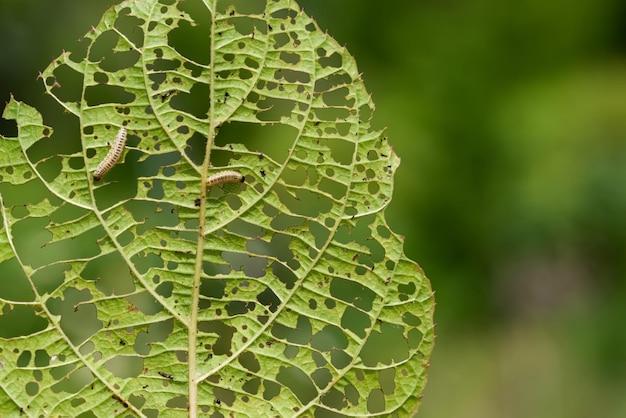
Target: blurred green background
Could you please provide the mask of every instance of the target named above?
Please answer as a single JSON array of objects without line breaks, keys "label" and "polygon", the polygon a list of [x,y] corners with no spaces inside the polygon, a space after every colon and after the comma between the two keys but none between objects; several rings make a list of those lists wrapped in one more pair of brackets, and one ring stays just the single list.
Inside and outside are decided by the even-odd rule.
[{"label": "blurred green background", "polygon": [[[626,3],[622,0],[524,0],[512,3],[495,0],[403,0],[384,2],[300,0],[300,6],[354,55],[377,108],[373,125],[386,128],[391,142],[402,161],[387,218],[394,230],[406,236],[406,254],[423,266],[437,294],[437,341],[420,418],[460,417],[626,417],[626,336],[621,324],[626,315],[626,121]],[[35,77],[65,48],[69,50],[112,3],[108,0],[42,2],[33,0],[1,0],[0,5],[0,101],[6,102],[11,94],[44,112],[60,113]],[[15,124],[0,121],[0,133],[15,136]]]}]

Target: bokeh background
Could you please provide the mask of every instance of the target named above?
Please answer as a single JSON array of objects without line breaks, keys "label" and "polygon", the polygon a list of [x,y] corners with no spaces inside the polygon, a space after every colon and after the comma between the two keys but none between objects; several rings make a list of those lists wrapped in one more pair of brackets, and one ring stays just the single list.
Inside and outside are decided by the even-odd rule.
[{"label": "bokeh background", "polygon": [[[626,312],[626,197],[626,3],[622,0],[523,0],[511,3],[494,0],[401,0],[382,2],[355,0],[299,0],[299,5],[354,55],[377,108],[373,125],[387,129],[390,142],[403,161],[396,177],[395,197],[386,214],[393,229],[406,236],[406,254],[423,266],[436,292],[437,341],[420,418],[626,417],[626,332],[622,331]],[[52,3],[33,0],[0,0],[0,103],[9,100],[9,93],[44,112],[59,112],[36,77],[64,49],[70,49],[111,4],[112,0],[56,0]],[[15,126],[0,120],[0,133],[15,136]]]}]

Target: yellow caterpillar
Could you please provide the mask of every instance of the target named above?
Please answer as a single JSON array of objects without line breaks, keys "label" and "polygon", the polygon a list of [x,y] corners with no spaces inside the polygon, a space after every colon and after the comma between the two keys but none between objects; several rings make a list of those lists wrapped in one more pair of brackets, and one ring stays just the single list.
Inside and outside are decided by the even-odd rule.
[{"label": "yellow caterpillar", "polygon": [[237,183],[245,181],[245,177],[240,173],[236,171],[230,170],[225,170],[227,171],[222,171],[212,175],[207,179],[206,184],[207,187],[211,187],[217,185],[228,183]]},{"label": "yellow caterpillar", "polygon": [[119,130],[114,142],[111,147],[108,153],[104,159],[97,167],[93,174],[94,180],[98,181],[115,165],[121,156],[125,147],[127,132],[125,127],[121,127]]}]

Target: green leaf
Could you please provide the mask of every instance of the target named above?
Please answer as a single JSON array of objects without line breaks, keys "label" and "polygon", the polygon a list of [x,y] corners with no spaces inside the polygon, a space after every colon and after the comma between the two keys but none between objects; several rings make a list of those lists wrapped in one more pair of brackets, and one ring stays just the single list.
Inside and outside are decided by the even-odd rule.
[{"label": "green leaf", "polygon": [[[3,115],[17,122],[19,137],[0,140],[1,277],[13,286],[0,288],[0,410],[8,416],[21,412],[31,416],[200,416],[407,416],[417,410],[433,341],[433,298],[429,283],[418,266],[403,254],[403,240],[386,226],[384,211],[392,196],[393,176],[399,162],[383,133],[370,128],[374,107],[352,58],[291,0],[244,2],[127,0],[111,8],[71,52],[63,52],[41,75],[48,93],[67,111],[62,136],[45,126],[38,111],[12,98]],[[129,131],[123,156],[102,180],[94,182],[93,173],[122,125]],[[226,168],[245,175],[245,183],[203,187],[208,177]]]}]

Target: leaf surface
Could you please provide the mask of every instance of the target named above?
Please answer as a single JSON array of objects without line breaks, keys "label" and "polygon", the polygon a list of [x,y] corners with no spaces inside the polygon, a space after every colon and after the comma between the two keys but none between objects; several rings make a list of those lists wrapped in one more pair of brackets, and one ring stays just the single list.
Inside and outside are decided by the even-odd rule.
[{"label": "leaf surface", "polygon": [[[62,137],[46,126],[37,110],[12,99],[3,115],[18,122],[19,137],[0,140],[0,189],[1,197],[0,272],[21,291],[2,291],[0,323],[28,322],[29,327],[7,327],[0,334],[0,410],[38,416],[95,416],[196,416],[202,414],[245,416],[408,416],[417,409],[433,341],[433,299],[430,286],[419,267],[403,255],[403,240],[386,226],[384,209],[391,199],[394,173],[399,161],[383,133],[370,128],[374,107],[352,58],[292,1],[219,2],[125,1],[109,9],[73,51],[63,52],[41,75],[46,89],[78,127]],[[129,131],[124,155],[99,182],[92,175],[122,125]],[[246,182],[205,187],[207,177],[224,169],[240,171]]]}]

